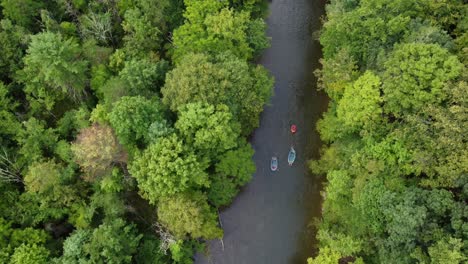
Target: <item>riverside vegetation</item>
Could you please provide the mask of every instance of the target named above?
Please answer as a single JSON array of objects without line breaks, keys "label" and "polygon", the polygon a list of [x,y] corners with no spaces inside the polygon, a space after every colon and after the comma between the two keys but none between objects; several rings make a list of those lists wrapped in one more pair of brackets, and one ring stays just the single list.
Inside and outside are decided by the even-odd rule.
[{"label": "riverside vegetation", "polygon": [[206,239],[222,238],[223,232],[218,223],[217,209],[230,203],[240,188],[248,182],[256,168],[252,160],[253,150],[245,138],[258,126],[259,115],[272,93],[273,79],[263,67],[251,63],[269,44],[263,19],[267,3],[262,0],[53,0],[0,0],[0,195],[0,262],[28,264],[59,263],[192,263],[194,253]]},{"label": "riverside vegetation", "polygon": [[328,175],[323,197],[323,213],[317,237],[320,243],[319,255],[309,259],[308,264],[365,263],[445,263],[466,263],[468,250],[468,208],[466,203],[468,196],[468,87],[467,83],[468,33],[468,6],[461,0],[428,1],[384,0],[333,0],[326,6],[327,14],[320,38],[323,49],[322,69],[318,71],[319,85],[331,98],[328,110],[316,125],[325,144],[320,160],[310,162],[313,172]]}]

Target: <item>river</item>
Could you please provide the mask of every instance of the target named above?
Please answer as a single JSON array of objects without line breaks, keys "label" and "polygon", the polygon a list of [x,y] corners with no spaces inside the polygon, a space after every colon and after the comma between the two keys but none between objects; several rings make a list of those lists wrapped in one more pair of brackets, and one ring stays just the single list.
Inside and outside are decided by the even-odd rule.
[{"label": "river", "polygon": [[[321,212],[321,177],[310,174],[307,162],[312,158],[317,158],[321,143],[315,128],[315,123],[326,109],[328,98],[322,93],[316,91],[316,80],[312,72],[318,67],[321,54],[319,42],[312,38],[312,33],[320,28],[320,18],[324,13],[325,0],[274,0],[269,4],[270,12],[267,20],[268,28],[267,34],[272,38],[271,47],[265,51],[259,62],[267,68],[275,78],[274,95],[262,114],[259,128],[253,134],[251,142],[255,150],[254,160],[257,168],[252,180],[241,192],[231,205],[222,211],[220,216],[224,232],[223,246],[220,240],[209,241],[207,253],[196,255],[196,264],[297,264],[306,262],[306,258],[314,254],[316,248],[314,228],[310,224],[314,217],[319,217]],[[297,154],[297,160],[291,168],[287,163],[287,156],[291,145],[295,147]],[[279,158],[279,171],[271,172],[269,166],[272,155]],[[293,136],[288,129],[292,123],[297,125],[297,133]]]}]

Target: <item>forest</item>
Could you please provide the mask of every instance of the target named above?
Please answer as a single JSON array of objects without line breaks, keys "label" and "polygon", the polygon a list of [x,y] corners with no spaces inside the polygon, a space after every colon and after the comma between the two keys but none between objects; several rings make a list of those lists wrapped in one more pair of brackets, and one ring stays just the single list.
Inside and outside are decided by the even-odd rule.
[{"label": "forest", "polygon": [[252,159],[254,151],[246,139],[259,124],[259,116],[272,93],[273,77],[254,61],[269,44],[265,31],[266,0],[253,0],[0,0],[0,262],[13,264],[72,263],[193,263],[194,252],[203,250],[204,241],[224,237],[218,221],[219,209],[229,205],[241,187],[249,181],[256,167]]},{"label": "forest", "polygon": [[311,162],[310,167],[316,174],[326,174],[322,215],[318,223],[319,256],[307,259],[309,264],[362,263],[378,263],[399,264],[412,263],[455,264],[468,262],[468,147],[468,70],[468,5],[462,0],[423,1],[389,0],[332,0],[326,7],[327,16],[320,34],[320,42],[323,48],[322,68],[316,72],[319,81],[318,86],[326,92],[331,100],[327,111],[317,125],[321,138],[325,142],[320,159]]}]

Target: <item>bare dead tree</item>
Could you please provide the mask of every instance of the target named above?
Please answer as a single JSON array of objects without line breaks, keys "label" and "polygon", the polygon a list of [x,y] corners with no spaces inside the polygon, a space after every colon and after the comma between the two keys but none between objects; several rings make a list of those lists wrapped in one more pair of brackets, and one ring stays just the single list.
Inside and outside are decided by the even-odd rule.
[{"label": "bare dead tree", "polygon": [[159,235],[161,242],[160,246],[160,250],[162,253],[167,254],[167,250],[169,249],[171,244],[176,243],[176,240],[174,236],[164,227],[158,222],[155,222],[152,226],[155,232]]},{"label": "bare dead tree", "polygon": [[65,13],[69,14],[75,23],[76,22],[78,21],[79,14],[78,10],[74,7],[73,2],[70,0],[65,0],[63,1],[62,1],[65,8]]},{"label": "bare dead tree", "polygon": [[[218,220],[221,228],[223,228],[223,227],[219,211],[219,209],[217,210],[218,216]],[[222,237],[221,236],[220,241],[222,246],[222,250],[223,252],[225,248],[224,246],[224,242]]]},{"label": "bare dead tree", "polygon": [[81,22],[82,26],[80,27],[81,35],[84,36],[90,36],[103,43],[108,43],[113,38],[112,31],[112,16],[109,11],[105,13],[98,14],[91,12],[81,17]]},{"label": "bare dead tree", "polygon": [[0,181],[8,182],[12,182],[23,183],[23,181],[21,177],[20,176],[19,170],[15,164],[14,159],[15,158],[10,157],[6,149],[2,148],[2,150],[0,153]]}]

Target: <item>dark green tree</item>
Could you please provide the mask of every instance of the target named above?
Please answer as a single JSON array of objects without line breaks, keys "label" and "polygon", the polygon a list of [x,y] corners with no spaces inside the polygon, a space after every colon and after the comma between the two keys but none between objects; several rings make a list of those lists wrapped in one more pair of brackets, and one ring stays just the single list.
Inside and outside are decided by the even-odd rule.
[{"label": "dark green tree", "polygon": [[78,100],[83,97],[87,80],[87,62],[80,57],[80,48],[77,42],[73,39],[64,39],[59,33],[43,32],[31,37],[31,41],[27,50],[27,54],[24,58],[24,68],[18,72],[19,80],[25,84],[25,90],[31,103],[32,109],[40,109],[44,107],[50,111],[57,101],[67,98],[74,100]]},{"label": "dark green tree", "polygon": [[154,100],[149,100],[141,96],[137,96],[133,97],[123,97],[113,105],[112,110],[109,114],[109,122],[114,129],[120,143],[126,147],[131,148],[135,146],[142,145],[148,142],[149,127],[155,122],[163,119],[160,103]]}]

